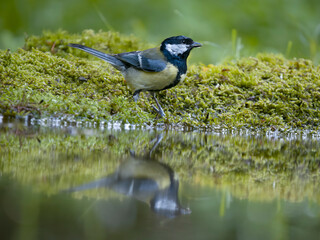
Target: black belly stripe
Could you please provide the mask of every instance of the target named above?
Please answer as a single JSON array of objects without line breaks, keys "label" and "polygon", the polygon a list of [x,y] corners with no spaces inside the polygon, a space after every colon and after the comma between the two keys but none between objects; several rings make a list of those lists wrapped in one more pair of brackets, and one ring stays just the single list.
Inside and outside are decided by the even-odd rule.
[{"label": "black belly stripe", "polygon": [[181,78],[181,72],[178,72],[178,73],[174,81],[170,84],[164,88],[158,91],[165,90],[171,88],[175,86],[180,82]]}]

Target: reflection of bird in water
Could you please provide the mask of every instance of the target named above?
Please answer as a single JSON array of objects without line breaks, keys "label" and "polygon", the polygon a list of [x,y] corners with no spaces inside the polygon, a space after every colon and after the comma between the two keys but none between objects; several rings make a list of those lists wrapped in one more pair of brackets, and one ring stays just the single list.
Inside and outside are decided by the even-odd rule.
[{"label": "reflection of bird in water", "polygon": [[119,193],[136,198],[141,201],[148,203],[153,211],[167,217],[174,217],[183,214],[191,214],[191,209],[181,207],[178,196],[179,182],[171,168],[167,165],[154,160],[150,156],[152,151],[154,150],[161,140],[163,136],[159,135],[155,144],[147,157],[137,157],[132,151],[130,158],[119,165],[118,169],[113,173],[102,179],[69,189],[67,192],[71,192],[85,190],[95,188],[107,187]]}]

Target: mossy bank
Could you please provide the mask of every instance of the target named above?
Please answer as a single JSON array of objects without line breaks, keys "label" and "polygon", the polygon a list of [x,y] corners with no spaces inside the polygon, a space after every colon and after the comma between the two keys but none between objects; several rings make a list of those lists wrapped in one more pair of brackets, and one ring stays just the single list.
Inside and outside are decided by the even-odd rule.
[{"label": "mossy bank", "polygon": [[320,123],[320,67],[313,64],[311,60],[299,59],[289,60],[280,55],[268,54],[259,54],[255,57],[245,58],[216,65],[189,65],[188,76],[184,83],[174,88],[160,92],[159,98],[166,113],[166,118],[155,120],[156,113],[152,111],[153,100],[148,93],[141,94],[140,100],[136,104],[132,98],[132,94],[126,85],[121,74],[108,64],[81,51],[67,47],[68,43],[80,43],[110,53],[115,53],[145,49],[153,46],[138,39],[133,36],[126,36],[113,32],[94,32],[89,29],[79,34],[70,34],[64,31],[53,32],[44,32],[42,36],[31,36],[26,38],[24,47],[16,52],[8,50],[0,50],[0,113],[5,116],[21,116],[29,114],[39,117],[53,116],[74,119],[80,119],[96,121],[116,121],[141,125],[154,125],[160,123],[176,126],[203,128],[207,130],[218,127],[228,128],[275,129],[283,131],[294,128],[318,130]]}]

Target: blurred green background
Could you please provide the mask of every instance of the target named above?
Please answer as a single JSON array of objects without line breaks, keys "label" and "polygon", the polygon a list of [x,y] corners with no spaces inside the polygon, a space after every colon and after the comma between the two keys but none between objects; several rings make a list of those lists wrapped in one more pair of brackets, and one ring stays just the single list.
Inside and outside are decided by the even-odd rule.
[{"label": "blurred green background", "polygon": [[80,32],[85,29],[106,30],[114,30],[126,34],[133,34],[140,38],[158,45],[164,38],[174,35],[183,34],[191,37],[195,40],[205,43],[205,47],[193,52],[193,61],[208,63],[217,63],[229,58],[238,58],[244,56],[254,55],[258,52],[270,52],[283,53],[287,58],[298,57],[310,58],[319,64],[320,56],[320,0],[188,0],[133,0],[66,0],[62,1],[56,0],[1,0],[0,17],[0,49],[9,48],[13,50],[23,46],[24,38],[29,35],[40,34],[44,30],[64,29],[74,33]]}]

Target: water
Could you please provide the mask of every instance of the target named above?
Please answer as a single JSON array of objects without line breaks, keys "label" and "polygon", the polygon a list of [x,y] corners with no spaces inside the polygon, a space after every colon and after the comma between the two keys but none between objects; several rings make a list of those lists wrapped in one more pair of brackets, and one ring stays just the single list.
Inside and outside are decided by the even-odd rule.
[{"label": "water", "polygon": [[316,134],[304,132],[286,135],[277,133],[261,133],[220,131],[212,133],[173,131],[161,127],[155,130],[151,128],[138,129],[131,125],[109,124],[68,123],[56,120],[8,120],[1,118],[0,125],[0,222],[2,239],[265,239],[320,239],[320,192],[319,187],[320,143]]}]

